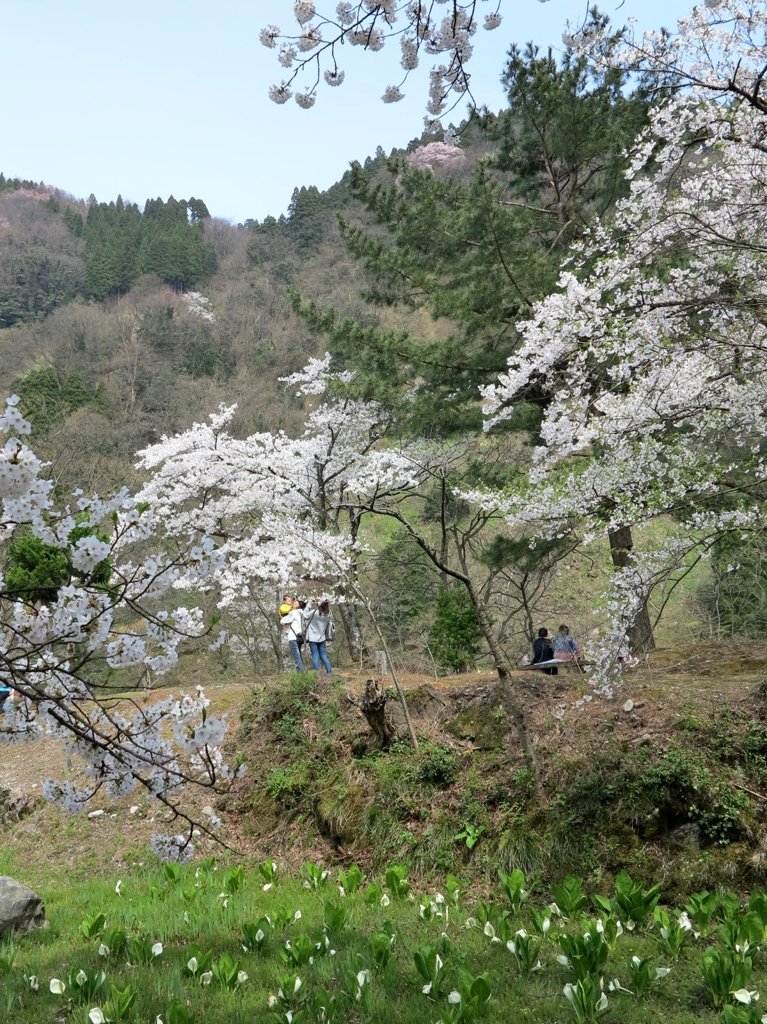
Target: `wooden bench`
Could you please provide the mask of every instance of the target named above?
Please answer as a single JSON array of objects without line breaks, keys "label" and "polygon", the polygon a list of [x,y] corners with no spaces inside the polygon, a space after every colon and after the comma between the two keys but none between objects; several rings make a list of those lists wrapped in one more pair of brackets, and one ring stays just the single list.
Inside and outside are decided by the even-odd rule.
[{"label": "wooden bench", "polygon": [[535,670],[542,670],[552,667],[575,667],[582,673],[584,668],[593,664],[588,661],[566,660],[556,659],[552,659],[543,662],[521,666],[519,668],[524,671]]}]

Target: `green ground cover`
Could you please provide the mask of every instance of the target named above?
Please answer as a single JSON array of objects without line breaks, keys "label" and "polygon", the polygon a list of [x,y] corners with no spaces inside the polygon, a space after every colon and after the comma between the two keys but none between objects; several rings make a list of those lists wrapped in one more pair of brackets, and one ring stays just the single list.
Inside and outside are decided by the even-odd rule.
[{"label": "green ground cover", "polygon": [[[70,887],[65,877],[52,871],[44,890],[50,927],[4,945],[0,951],[0,1018],[24,1024],[66,1020],[94,1024],[109,1020],[171,1024],[266,1021],[283,1022],[378,1021],[456,1024],[460,1021],[588,1022],[689,1024],[699,1021],[747,1024],[763,1020],[757,993],[767,986],[767,959],[760,949],[767,938],[767,896],[756,890],[745,903],[730,894],[692,896],[678,909],[657,907],[658,887],[647,890],[620,874],[610,896],[586,896],[578,879],[527,894],[521,871],[500,878],[495,894],[483,900],[465,891],[452,874],[442,880],[441,890],[412,891],[405,866],[392,865],[383,878],[364,879],[356,867],[332,873],[308,861],[299,877],[282,877],[269,860],[251,870],[220,866],[210,859],[186,866],[136,867],[120,878],[97,877]],[[19,866],[5,855],[0,869],[19,875]]]}]

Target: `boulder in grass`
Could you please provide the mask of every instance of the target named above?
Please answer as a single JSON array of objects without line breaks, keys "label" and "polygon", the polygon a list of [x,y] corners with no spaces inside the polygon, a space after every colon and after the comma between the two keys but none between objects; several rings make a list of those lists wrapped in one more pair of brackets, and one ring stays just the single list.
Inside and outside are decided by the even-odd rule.
[{"label": "boulder in grass", "polygon": [[0,935],[11,933],[22,935],[38,928],[46,926],[45,911],[43,900],[31,889],[11,877],[0,875]]}]

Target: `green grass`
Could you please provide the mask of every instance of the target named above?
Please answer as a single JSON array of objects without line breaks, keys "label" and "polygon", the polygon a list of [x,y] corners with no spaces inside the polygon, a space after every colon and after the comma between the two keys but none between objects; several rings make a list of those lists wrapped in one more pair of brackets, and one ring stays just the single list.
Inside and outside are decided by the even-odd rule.
[{"label": "green grass", "polygon": [[[96,877],[71,886],[62,872],[53,870],[41,888],[51,927],[16,940],[14,966],[5,972],[0,958],[0,1019],[26,1024],[68,1019],[87,1024],[89,1011],[97,1005],[109,1016],[109,984],[134,989],[137,1000],[125,1020],[155,1023],[158,1014],[166,1024],[180,1018],[168,1013],[172,1000],[179,1000],[195,1024],[233,1024],[285,1020],[285,1007],[268,1009],[268,1000],[281,986],[292,993],[296,975],[303,981],[292,1009],[302,1009],[304,1022],[317,1022],[335,994],[335,1021],[418,1023],[455,1020],[456,1006],[446,999],[451,991],[467,992],[471,977],[486,973],[491,999],[477,1010],[477,1021],[565,1022],[576,1019],[562,992],[572,975],[558,960],[562,930],[555,921],[540,947],[541,970],[524,975],[505,943],[522,926],[532,931],[534,915],[552,896],[547,892],[536,893],[515,912],[502,892],[486,903],[460,893],[457,905],[427,904],[426,916],[435,908],[440,916],[419,917],[422,896],[436,897],[436,889],[397,899],[383,878],[342,899],[332,874],[316,888],[306,889],[306,877],[278,877],[268,892],[257,870],[246,871],[241,890],[225,899],[226,868],[214,869],[201,886],[194,865],[181,867],[178,880],[169,879],[161,867],[137,868],[123,875],[119,894],[114,891],[118,878]],[[604,984],[617,977],[626,988],[631,988],[627,961],[634,955],[671,967],[671,974],[642,1000],[622,992],[610,993],[605,1024],[684,1024],[720,1020],[702,983],[701,954],[711,942],[723,948],[715,921],[709,939],[689,939],[676,963],[662,950],[657,926],[651,920],[648,929],[619,936],[603,967]],[[122,926],[128,935],[163,943],[163,951],[144,966],[131,966],[125,953],[114,957],[99,956],[100,937],[85,938],[80,928],[84,917],[104,913],[107,927]],[[214,977],[207,987],[184,971],[194,947],[212,954],[214,963],[228,953],[248,977],[231,992]],[[50,980],[74,978],[81,969],[89,975],[105,969],[108,978],[95,998],[80,1002],[70,999],[75,983],[62,996],[50,993]],[[436,997],[421,992],[426,980],[416,971],[415,954],[426,946],[439,949],[444,962],[442,992]],[[254,924],[265,914],[276,924],[260,952],[243,951],[243,924]],[[332,929],[325,944],[326,906],[344,909],[346,920],[341,930]],[[287,941],[297,953],[304,944],[315,944],[313,963],[288,964]],[[767,988],[767,965],[758,951],[749,988]],[[589,905],[577,908],[564,929],[576,935],[584,926],[583,912],[594,913]],[[388,963],[376,968],[373,949],[386,947],[388,930],[395,935]],[[6,855],[0,861],[0,870],[23,877],[22,867]],[[370,974],[357,1001],[354,978],[366,969]],[[484,926],[488,919],[501,941],[492,941]],[[25,979],[35,974],[40,988],[33,992]]]}]

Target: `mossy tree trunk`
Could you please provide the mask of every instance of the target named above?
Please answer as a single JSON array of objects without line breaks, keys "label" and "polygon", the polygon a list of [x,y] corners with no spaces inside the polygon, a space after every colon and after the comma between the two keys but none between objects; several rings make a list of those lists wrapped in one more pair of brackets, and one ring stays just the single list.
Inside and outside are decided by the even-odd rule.
[{"label": "mossy tree trunk", "polygon": [[366,681],[364,697],[359,701],[353,702],[358,706],[369,725],[372,733],[367,742],[367,750],[386,749],[392,741],[395,735],[395,730],[387,714],[386,706],[387,702],[385,691],[381,688],[377,679],[371,678]]}]

